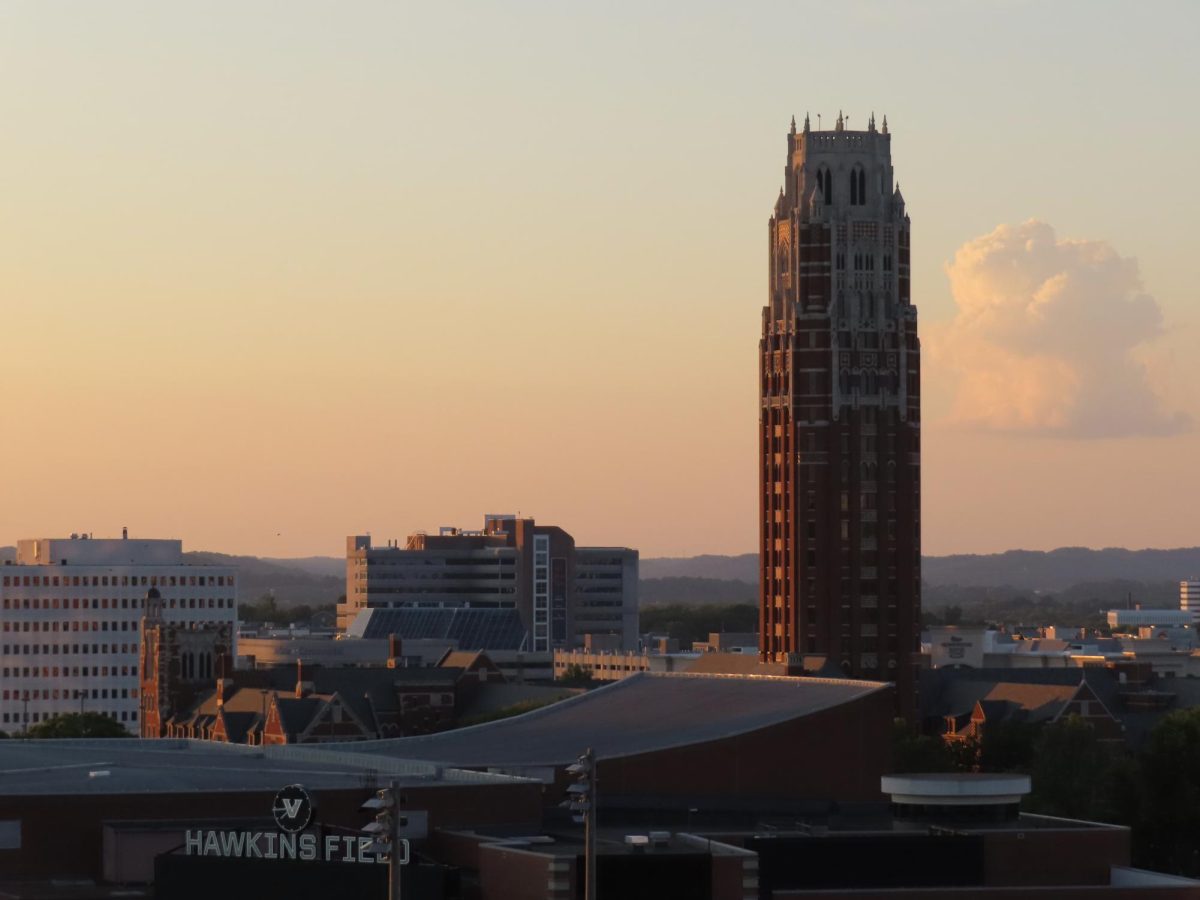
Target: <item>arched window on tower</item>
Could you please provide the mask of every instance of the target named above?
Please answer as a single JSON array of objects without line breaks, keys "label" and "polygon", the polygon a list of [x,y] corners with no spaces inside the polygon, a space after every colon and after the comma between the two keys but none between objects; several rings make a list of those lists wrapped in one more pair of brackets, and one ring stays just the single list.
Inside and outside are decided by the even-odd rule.
[{"label": "arched window on tower", "polygon": [[822,169],[818,174],[819,182],[821,185],[825,204],[828,205],[832,204],[833,198],[833,183],[831,174],[828,169]]},{"label": "arched window on tower", "polygon": [[855,169],[850,172],[850,192],[849,194],[851,206],[859,205],[858,184],[858,171]]},{"label": "arched window on tower", "polygon": [[865,170],[859,168],[857,172],[858,189],[857,190],[859,205],[865,205],[866,201],[866,191]]}]

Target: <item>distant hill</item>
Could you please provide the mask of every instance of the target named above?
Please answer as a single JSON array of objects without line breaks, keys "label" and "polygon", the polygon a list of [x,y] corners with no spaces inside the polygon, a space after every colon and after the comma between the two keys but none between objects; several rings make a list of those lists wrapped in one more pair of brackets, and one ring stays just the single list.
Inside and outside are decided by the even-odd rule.
[{"label": "distant hill", "polygon": [[240,602],[251,602],[266,594],[273,594],[281,606],[304,604],[312,606],[334,604],[345,591],[345,563],[342,559],[336,574],[319,574],[324,558],[305,558],[296,560],[262,559],[251,556],[237,556],[200,551],[184,552],[184,557],[189,564],[201,564],[234,566],[238,567],[239,587],[238,593]]},{"label": "distant hill", "polygon": [[[1163,550],[1063,548],[1047,552],[1016,550],[996,554],[925,557],[923,563],[926,605],[935,606],[970,600],[984,590],[989,596],[1000,597],[1022,592],[1063,593],[1093,597],[1105,605],[1119,605],[1124,598],[1155,605],[1174,605],[1177,601],[1177,581],[1200,574],[1200,547]],[[758,558],[753,553],[725,556],[712,554],[686,558],[645,558],[640,561],[640,602],[649,605],[680,603],[704,604],[757,602]],[[333,604],[344,591],[345,565],[342,557],[262,558],[203,552],[185,553],[188,562],[238,566],[241,574],[239,594],[243,603],[273,591],[281,606]],[[14,547],[0,547],[0,563],[15,559]]]},{"label": "distant hill", "polygon": [[757,585],[742,580],[681,577],[668,577],[664,578],[639,579],[639,605],[644,607],[658,605],[727,605],[743,603],[757,604]]},{"label": "distant hill", "polygon": [[1083,548],[1062,548],[1047,552],[1016,550],[997,554],[926,557],[923,562],[923,578],[932,585],[1008,586],[1038,591],[1061,591],[1081,583],[1120,580],[1149,583],[1178,582],[1200,574],[1200,547],[1165,550],[1109,548],[1098,550]]},{"label": "distant hill", "polygon": [[298,558],[258,558],[261,562],[284,568],[299,569],[313,575],[325,577],[334,577],[344,582],[346,571],[346,559],[342,557],[334,557],[314,556]]},{"label": "distant hill", "polygon": [[758,585],[758,556],[752,553],[732,556],[712,555],[678,558],[644,558],[639,561],[640,579],[679,578],[701,578],[740,581]]},{"label": "distant hill", "polygon": [[[1200,547],[1163,550],[1149,549],[1145,550],[1069,548],[1046,551],[1015,550],[997,554],[924,557],[922,574],[925,582],[934,587],[974,587],[1007,588],[1030,591],[1056,592],[1091,582],[1121,581],[1159,585],[1200,575],[1200,551]],[[705,578],[742,581],[757,585],[758,561],[755,553],[730,556],[708,555],[687,558],[650,558],[640,561],[641,579],[678,578]]]}]

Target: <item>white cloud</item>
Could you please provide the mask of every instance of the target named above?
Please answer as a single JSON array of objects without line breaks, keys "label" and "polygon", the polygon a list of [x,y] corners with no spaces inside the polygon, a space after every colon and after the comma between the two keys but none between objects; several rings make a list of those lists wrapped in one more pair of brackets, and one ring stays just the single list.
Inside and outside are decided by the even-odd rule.
[{"label": "white cloud", "polygon": [[1188,417],[1163,410],[1134,351],[1162,333],[1162,316],[1156,300],[1143,291],[1136,260],[1119,256],[1107,242],[1058,240],[1051,225],[1033,220],[1017,226],[1001,225],[991,233],[963,244],[946,268],[958,312],[952,323],[932,333],[932,358],[960,376],[951,416],[956,423],[995,430],[1084,438],[1171,434],[1189,429]]}]

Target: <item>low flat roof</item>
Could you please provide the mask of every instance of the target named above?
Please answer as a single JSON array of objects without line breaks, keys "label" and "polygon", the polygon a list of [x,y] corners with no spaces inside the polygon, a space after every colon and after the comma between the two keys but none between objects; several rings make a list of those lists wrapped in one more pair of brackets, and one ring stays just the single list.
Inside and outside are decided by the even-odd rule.
[{"label": "low flat roof", "polygon": [[886,683],[851,680],[707,674],[670,674],[642,672],[575,697],[511,718],[427,736],[360,742],[352,745],[356,753],[381,754],[403,759],[435,761],[447,766],[486,767],[560,766],[574,761],[587,747],[592,747],[598,759],[617,758],[736,736],[826,710],[892,687]]},{"label": "low flat roof", "polygon": [[84,740],[0,740],[0,796],[174,793],[269,791],[294,782],[316,789],[367,788],[368,781],[383,782],[395,778],[404,785],[520,781],[507,776],[457,771],[419,761],[413,762],[357,754],[355,744],[338,744],[339,750],[330,753],[324,745],[258,747],[189,740],[149,740],[116,738]]}]

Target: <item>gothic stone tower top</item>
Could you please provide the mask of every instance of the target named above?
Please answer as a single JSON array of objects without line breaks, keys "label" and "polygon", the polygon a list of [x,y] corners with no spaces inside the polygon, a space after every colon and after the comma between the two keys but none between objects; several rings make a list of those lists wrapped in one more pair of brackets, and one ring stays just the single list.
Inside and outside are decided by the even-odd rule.
[{"label": "gothic stone tower top", "polygon": [[807,116],[802,130],[789,129],[783,184],[769,221],[769,289],[760,344],[760,652],[763,659],[807,665],[809,659],[853,677],[895,681],[899,712],[910,716],[915,707],[914,653],[919,647],[920,571],[920,384],[916,310],[910,300],[910,222],[892,170],[890,134],[869,119],[866,130],[852,131],[840,114],[834,131],[813,130]]}]

